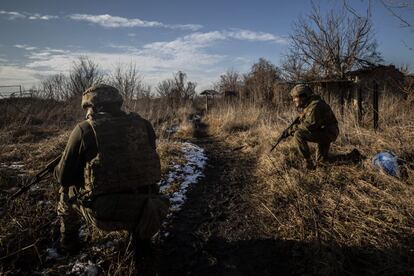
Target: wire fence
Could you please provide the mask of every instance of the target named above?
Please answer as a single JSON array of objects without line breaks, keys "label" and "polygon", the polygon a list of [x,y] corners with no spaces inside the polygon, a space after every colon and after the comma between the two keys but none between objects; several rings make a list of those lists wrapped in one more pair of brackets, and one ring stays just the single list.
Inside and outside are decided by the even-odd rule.
[{"label": "wire fence", "polygon": [[34,91],[32,90],[23,90],[21,85],[11,85],[7,86],[0,86],[0,99],[3,98],[3,99],[12,98],[33,97],[34,95]]}]

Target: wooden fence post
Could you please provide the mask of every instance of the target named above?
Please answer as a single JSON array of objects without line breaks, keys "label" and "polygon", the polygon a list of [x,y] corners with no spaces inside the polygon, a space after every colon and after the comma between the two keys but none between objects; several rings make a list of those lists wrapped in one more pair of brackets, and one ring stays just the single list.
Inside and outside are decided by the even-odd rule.
[{"label": "wooden fence post", "polygon": [[208,96],[206,93],[205,97],[206,101],[205,102],[205,107],[207,113],[208,111]]},{"label": "wooden fence post", "polygon": [[339,92],[340,90],[340,110],[341,116],[343,119],[344,113],[344,103],[345,105],[344,94],[345,90],[343,86],[344,85],[338,84],[340,85],[337,85],[337,87],[339,86],[340,87]]},{"label": "wooden fence post", "polygon": [[359,80],[358,76],[357,75],[354,81],[355,88],[356,102],[357,100],[356,104],[357,112],[356,112],[358,124],[361,124],[362,120],[362,114],[363,116],[362,109],[362,89]]},{"label": "wooden fence post", "polygon": [[362,111],[362,88],[358,85],[356,86],[357,92],[357,114],[358,122],[361,123],[362,121],[363,112]]},{"label": "wooden fence post", "polygon": [[373,84],[373,126],[376,131],[378,129],[379,113],[379,101],[378,88],[378,84],[375,80]]}]

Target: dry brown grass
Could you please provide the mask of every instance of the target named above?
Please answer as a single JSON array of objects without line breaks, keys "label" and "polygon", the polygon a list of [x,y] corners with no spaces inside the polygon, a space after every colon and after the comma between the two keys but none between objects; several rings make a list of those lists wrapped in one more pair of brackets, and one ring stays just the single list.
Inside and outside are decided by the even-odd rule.
[{"label": "dry brown grass", "polygon": [[[414,143],[414,116],[410,105],[392,101],[381,103],[380,130],[376,133],[368,126],[372,123],[368,114],[362,127],[357,124],[352,110],[346,110],[344,118],[340,118],[341,135],[331,148],[335,152],[347,152],[355,147],[369,157],[382,150],[391,150],[405,160],[406,178],[397,179],[378,172],[371,165],[369,159],[358,165],[341,164],[311,172],[303,171],[290,141],[280,144],[271,155],[268,151],[275,138],[295,115],[292,110],[275,109],[271,110],[248,105],[244,106],[222,106],[212,110],[203,120],[209,125],[209,132],[229,144],[231,148],[247,153],[259,161],[252,169],[258,181],[250,194],[251,206],[255,206],[257,212],[270,220],[268,224],[263,223],[263,231],[267,236],[279,239],[301,241],[315,245],[315,254],[303,256],[304,263],[311,264],[316,274],[350,274],[362,271],[366,274],[412,273],[414,225]],[[57,186],[52,180],[47,180],[34,191],[24,195],[8,206],[7,213],[0,220],[0,256],[6,256],[24,249],[6,262],[0,262],[0,271],[4,272],[13,267],[15,273],[26,264],[32,269],[45,267],[45,248],[51,246],[50,241],[58,238],[58,225],[56,220]],[[23,122],[19,116],[14,122],[2,126],[0,133],[0,162],[24,161],[27,174],[32,174],[63,150],[71,128],[76,121],[72,121],[65,127],[49,124],[54,114],[32,106],[31,112],[37,111],[43,123]],[[174,142],[166,130],[175,124],[180,125],[177,136],[182,139],[190,138],[194,130],[188,119],[188,115],[194,112],[191,106],[186,106],[169,114],[165,111],[150,109],[141,116],[152,119],[159,137],[158,150],[161,158],[163,175],[167,174],[171,165],[184,163],[179,143]],[[132,275],[134,267],[125,233],[117,232],[111,234],[93,233],[93,242],[116,239],[120,241],[115,250],[104,250],[90,255],[102,261],[101,265],[106,275]],[[7,173],[0,170],[1,189],[7,189],[28,180],[27,176],[11,180],[13,172]],[[50,265],[50,273],[63,273],[69,268]],[[0,198],[2,206],[6,205],[3,191]],[[14,118],[10,108],[6,118]],[[362,270],[354,267],[362,265]]]},{"label": "dry brown grass", "polygon": [[[258,158],[255,174],[257,178],[257,184],[251,195],[252,206],[256,206],[258,212],[275,220],[272,224],[264,227],[263,231],[271,236],[287,240],[294,240],[308,242],[315,244],[315,255],[305,256],[306,261],[313,263],[315,274],[345,274],[357,271],[369,274],[388,273],[390,268],[404,274],[413,272],[413,265],[408,256],[412,256],[414,229],[414,136],[414,115],[410,111],[412,107],[400,102],[384,102],[380,108],[380,129],[376,132],[368,127],[361,127],[357,124],[353,110],[346,110],[344,118],[339,116],[341,133],[331,150],[335,152],[348,152],[356,146],[368,159],[358,165],[346,164],[337,164],[325,169],[319,168],[315,171],[307,172],[303,170],[291,141],[283,142],[269,155],[270,145],[294,115],[293,111],[282,112],[249,106],[237,109],[233,107],[221,107],[214,110],[205,117],[213,134],[221,137],[233,147],[243,146],[242,151],[252,154]],[[370,159],[373,155],[382,150],[391,150],[409,162],[404,165],[407,176],[403,179],[397,179],[379,172],[371,166]],[[363,258],[364,267],[360,270],[353,267],[352,260]],[[334,111],[339,115],[339,110]]]}]

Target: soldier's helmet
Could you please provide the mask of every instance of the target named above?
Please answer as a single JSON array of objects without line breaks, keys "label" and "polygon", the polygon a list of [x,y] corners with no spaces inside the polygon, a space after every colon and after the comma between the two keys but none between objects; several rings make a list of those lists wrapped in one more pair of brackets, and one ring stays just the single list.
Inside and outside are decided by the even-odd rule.
[{"label": "soldier's helmet", "polygon": [[311,96],[313,93],[311,87],[305,84],[298,84],[291,90],[290,95],[293,97],[303,97],[307,98]]},{"label": "soldier's helmet", "polygon": [[119,104],[120,107],[123,102],[122,96],[116,88],[112,86],[104,84],[98,84],[100,85],[93,86],[89,88],[83,92],[81,105],[84,110],[88,107],[95,107],[102,106],[110,104]]}]

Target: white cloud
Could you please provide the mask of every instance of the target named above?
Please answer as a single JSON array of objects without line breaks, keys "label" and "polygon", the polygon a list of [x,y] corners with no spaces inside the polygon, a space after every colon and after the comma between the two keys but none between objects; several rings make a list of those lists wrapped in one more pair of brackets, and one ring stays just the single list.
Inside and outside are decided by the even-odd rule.
[{"label": "white cloud", "polygon": [[60,18],[58,16],[46,15],[42,15],[38,13],[34,13],[34,14],[24,12],[24,13],[13,11],[8,11],[0,10],[0,15],[6,15],[9,20],[20,19],[27,19],[25,18],[32,20],[45,20],[56,19]]},{"label": "white cloud", "polygon": [[20,49],[23,49],[29,51],[35,50],[38,48],[36,47],[35,47],[23,44],[17,44],[13,46]]},{"label": "white cloud", "polygon": [[[22,85],[27,88],[32,86],[40,81],[41,77],[39,75],[39,71],[28,68],[25,68],[20,66],[3,64],[0,68],[0,81],[1,85]],[[45,72],[43,73],[46,75],[49,73]]]},{"label": "white cloud", "polygon": [[189,35],[184,36],[172,41],[164,42],[157,42],[151,43],[144,45],[143,49],[146,51],[155,51],[165,55],[178,55],[181,53],[193,53],[199,51],[201,49],[210,47],[213,44],[220,40],[225,40],[227,37],[217,30],[212,32],[202,33],[196,33]]},{"label": "white cloud", "polygon": [[33,20],[45,20],[56,19],[60,18],[58,16],[46,15],[41,15],[37,13],[34,14],[29,16],[28,19]]},{"label": "white cloud", "polygon": [[271,42],[279,44],[287,44],[287,39],[280,36],[278,36],[268,33],[260,32],[256,32],[248,30],[234,30],[232,31],[227,31],[225,32],[227,36],[235,39],[251,41],[264,41]]},{"label": "white cloud", "polygon": [[209,54],[196,50],[188,48],[183,53],[176,52],[168,56],[156,49],[139,49],[130,47],[128,48],[119,46],[120,53],[106,53],[91,51],[77,51],[71,52],[63,50],[58,52],[47,49],[40,49],[28,53],[28,60],[25,66],[1,66],[0,77],[0,84],[4,85],[15,84],[33,85],[38,83],[48,75],[62,73],[67,74],[72,67],[74,62],[81,56],[86,56],[99,64],[100,68],[106,72],[111,72],[117,64],[124,65],[133,63],[136,64],[138,69],[142,74],[149,85],[155,87],[158,82],[167,78],[171,78],[173,73],[181,70],[187,73],[190,80],[195,81],[199,84],[199,87],[207,86],[209,81],[218,76],[218,71],[210,69],[208,73],[205,67],[213,67],[225,58],[224,56]]},{"label": "white cloud", "polygon": [[110,28],[131,27],[154,27],[175,29],[190,30],[194,31],[203,27],[201,25],[193,24],[166,24],[156,21],[147,21],[136,18],[129,18],[114,16],[107,14],[100,15],[80,14],[73,14],[68,16],[69,18],[76,21],[83,21],[93,23],[101,26]]},{"label": "white cloud", "polygon": [[10,11],[12,12],[8,11],[0,10],[0,14],[2,15],[6,15],[10,21],[11,20],[22,18],[26,18],[26,16],[18,12]]},{"label": "white cloud", "polygon": [[229,40],[233,39],[245,41],[258,42],[268,42],[280,44],[285,44],[286,40],[283,38],[272,34],[260,32],[256,32],[245,30],[237,30],[229,31],[225,30],[223,31],[216,31],[201,33],[195,33],[181,37],[175,40],[167,42],[156,42],[145,45],[143,49],[148,50],[158,51],[165,54],[177,54],[181,52],[193,52],[201,49],[210,47],[215,43],[219,41]]},{"label": "white cloud", "polygon": [[97,63],[106,72],[111,72],[117,64],[123,65],[132,63],[137,65],[138,69],[144,77],[146,82],[154,87],[160,81],[167,78],[171,78],[173,72],[181,70],[188,74],[189,80],[198,82],[198,90],[211,88],[212,82],[218,79],[219,75],[226,71],[229,63],[238,68],[248,69],[251,65],[251,59],[243,57],[233,57],[210,52],[215,43],[237,40],[252,42],[283,43],[276,35],[265,33],[242,30],[222,30],[224,31],[199,32],[184,36],[171,41],[153,42],[138,48],[130,45],[110,45],[113,51],[107,52],[53,49],[48,47],[41,49],[27,45],[15,45],[15,47],[28,50],[28,59],[24,69],[17,76],[23,80],[36,78],[35,72],[41,72],[37,75],[38,81],[46,74],[68,73],[79,56],[86,56]]}]

